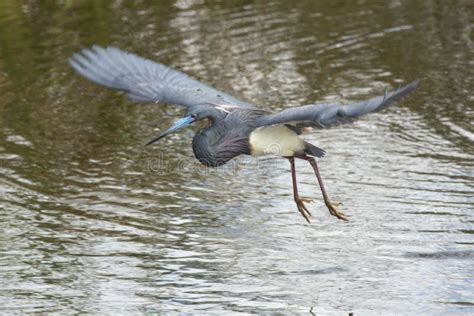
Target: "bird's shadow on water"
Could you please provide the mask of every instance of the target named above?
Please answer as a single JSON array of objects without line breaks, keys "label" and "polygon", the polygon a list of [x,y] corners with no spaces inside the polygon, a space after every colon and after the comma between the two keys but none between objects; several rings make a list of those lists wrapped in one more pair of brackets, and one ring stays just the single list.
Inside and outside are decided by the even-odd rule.
[{"label": "bird's shadow on water", "polygon": [[270,274],[275,275],[281,276],[290,275],[318,275],[336,273],[347,272],[350,270],[341,267],[333,266],[335,267],[330,267],[318,269],[313,269],[297,271],[279,271],[273,272]]},{"label": "bird's shadow on water", "polygon": [[404,254],[404,257],[409,258],[432,259],[436,259],[440,260],[447,259],[470,259],[474,258],[474,251],[469,250],[463,251],[458,251],[454,250],[452,251],[447,251],[425,252],[408,252]]},{"label": "bird's shadow on water", "polygon": [[[309,314],[314,315],[314,316],[319,315],[314,311],[315,307],[313,305],[309,310]],[[354,313],[352,312],[348,312],[348,314],[346,315],[350,316],[354,316]]]}]

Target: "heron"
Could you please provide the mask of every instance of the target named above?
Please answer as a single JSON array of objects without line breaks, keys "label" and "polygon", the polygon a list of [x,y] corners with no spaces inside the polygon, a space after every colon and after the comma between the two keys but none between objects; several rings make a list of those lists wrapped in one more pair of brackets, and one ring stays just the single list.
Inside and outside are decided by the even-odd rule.
[{"label": "heron", "polygon": [[313,170],[320,188],[324,202],[331,215],[346,222],[349,218],[338,209],[339,203],[332,202],[327,193],[315,158],[322,158],[326,151],[304,140],[301,135],[309,129],[324,128],[352,121],[365,114],[381,110],[399,101],[414,91],[420,83],[418,79],[394,91],[362,101],[348,104],[334,103],[317,103],[287,108],[276,113],[258,108],[256,105],[240,100],[233,96],[218,90],[166,65],[143,58],[115,47],[103,47],[96,45],[84,49],[73,55],[69,60],[70,65],[82,76],[99,85],[125,92],[132,101],[152,103],[165,103],[184,107],[185,114],[161,134],[151,139],[146,145],[155,143],[166,136],[194,123],[202,121],[206,124],[196,132],[192,142],[193,153],[199,162],[208,167],[222,166],[235,157],[242,155],[260,156],[265,155],[276,155],[288,160],[290,165],[295,206],[309,224],[311,213],[306,205],[307,199],[299,196],[294,159],[300,159],[309,163]]}]

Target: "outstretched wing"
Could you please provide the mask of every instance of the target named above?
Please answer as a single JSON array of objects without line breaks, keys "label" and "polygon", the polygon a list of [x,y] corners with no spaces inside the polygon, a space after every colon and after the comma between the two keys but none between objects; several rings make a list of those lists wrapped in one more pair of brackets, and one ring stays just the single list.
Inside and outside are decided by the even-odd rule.
[{"label": "outstretched wing", "polygon": [[69,61],[72,67],[80,74],[86,78],[98,84],[111,88],[125,91],[130,99],[145,102],[164,102],[187,107],[207,103],[227,109],[236,108],[256,108],[252,104],[241,101],[191,78],[183,73],[166,66],[113,47],[104,48],[99,46],[94,46],[89,49],[85,49],[74,55]]},{"label": "outstretched wing", "polygon": [[316,127],[323,128],[348,122],[362,115],[372,112],[378,111],[387,107],[401,100],[416,89],[419,83],[419,79],[395,91],[388,93],[382,96],[375,97],[368,100],[346,105],[336,104],[313,104],[290,108],[274,114],[269,114],[261,117],[258,122],[258,126],[262,126],[286,123],[294,123],[298,127]]}]

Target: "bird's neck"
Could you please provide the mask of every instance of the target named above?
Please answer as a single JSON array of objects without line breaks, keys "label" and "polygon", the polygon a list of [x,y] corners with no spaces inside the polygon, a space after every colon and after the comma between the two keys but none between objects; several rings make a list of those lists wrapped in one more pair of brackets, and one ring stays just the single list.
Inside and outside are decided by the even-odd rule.
[{"label": "bird's neck", "polygon": [[193,140],[193,150],[196,158],[203,164],[210,167],[215,167],[223,164],[228,161],[221,161],[216,151],[216,147],[221,139],[225,132],[224,117],[218,115],[210,115],[208,118],[208,123],[207,127],[203,128],[197,132]]},{"label": "bird's neck", "polygon": [[227,113],[224,113],[216,109],[213,109],[208,115],[206,125],[199,132],[199,133],[204,134],[219,134],[219,132],[223,130],[225,117],[226,117]]}]

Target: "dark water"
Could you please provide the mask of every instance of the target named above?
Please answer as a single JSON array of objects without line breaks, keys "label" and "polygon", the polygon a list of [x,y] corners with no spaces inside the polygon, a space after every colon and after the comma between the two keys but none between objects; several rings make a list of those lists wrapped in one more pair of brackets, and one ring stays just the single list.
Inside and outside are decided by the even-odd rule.
[{"label": "dark water", "polygon": [[[411,314],[472,314],[474,310],[474,82],[473,1],[272,1],[268,2],[179,0],[156,3],[149,1],[0,1],[0,312],[124,313],[305,314],[330,315]],[[315,101],[356,100],[374,96],[417,78],[423,79],[420,90],[400,105],[351,124],[313,133],[306,137],[329,152],[319,165],[331,197],[343,202],[342,209],[352,217],[347,224],[327,215],[309,165],[298,163],[301,193],[312,198],[313,224],[308,225],[297,212],[292,199],[289,166],[285,160],[239,158],[224,169],[208,170],[196,166],[190,145],[192,129],[172,136],[153,148],[142,146],[149,135],[167,126],[182,113],[172,105],[134,105],[119,94],[102,89],[78,77],[66,63],[69,55],[94,43],[117,46],[173,66],[216,87],[271,110]]]}]

